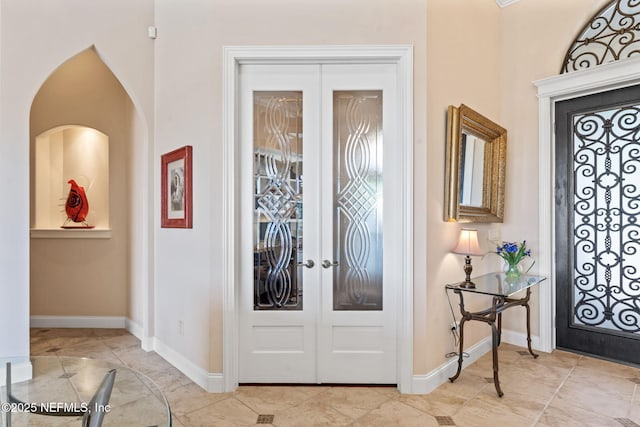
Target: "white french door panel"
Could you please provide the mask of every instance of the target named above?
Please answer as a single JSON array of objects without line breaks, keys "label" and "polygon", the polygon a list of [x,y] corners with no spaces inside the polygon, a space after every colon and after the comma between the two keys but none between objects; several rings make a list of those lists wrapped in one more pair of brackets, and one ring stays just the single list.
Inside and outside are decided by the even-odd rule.
[{"label": "white french door panel", "polygon": [[397,105],[395,85],[395,64],[365,65],[331,65],[322,65],[322,206],[322,260],[335,261],[335,228],[335,179],[334,98],[335,92],[370,91],[382,91],[382,152],[378,162],[383,169],[382,194],[378,201],[382,211],[382,251],[383,255],[382,276],[382,310],[334,310],[334,278],[333,269],[322,269],[322,302],[319,322],[318,373],[320,382],[333,383],[344,382],[345,377],[354,383],[397,383],[396,360],[396,296],[401,288],[400,277],[402,234],[401,214],[393,209],[401,206],[401,192],[396,190],[401,187],[401,150],[394,148],[394,140],[397,141]]},{"label": "white french door panel", "polygon": [[[300,267],[296,270],[303,278],[302,310],[254,310],[254,251],[253,232],[254,188],[253,165],[254,91],[302,91],[303,107],[303,156],[305,185],[316,186],[319,173],[318,165],[319,151],[319,107],[317,101],[319,95],[318,66],[280,66],[242,65],[240,71],[239,87],[241,125],[239,130],[240,136],[240,219],[241,259],[239,295],[239,382],[289,382],[316,383],[316,319],[319,302],[319,291],[317,275],[318,268],[309,269]],[[319,250],[318,223],[318,197],[304,192],[303,199],[304,259],[317,259]]]},{"label": "white french door panel", "polygon": [[[396,72],[396,66],[391,64],[307,65],[241,65],[239,73],[240,125],[240,177],[239,209],[241,260],[239,286],[239,382],[346,383],[397,383],[397,305],[402,286],[402,206],[402,151],[397,145],[399,131]],[[254,310],[254,200],[253,151],[254,91],[302,91],[302,155],[304,168],[303,203],[303,258],[297,262],[312,260],[315,264],[313,268],[298,267],[298,274],[303,274],[302,310]],[[376,233],[382,237],[382,267],[379,271],[382,276],[381,309],[334,309],[334,284],[337,268],[321,266],[323,260],[335,262],[334,219],[336,214],[333,104],[335,91],[379,91],[382,95],[382,154],[378,153],[379,166],[384,168],[381,195],[377,194],[378,214],[382,214],[382,222]]]}]

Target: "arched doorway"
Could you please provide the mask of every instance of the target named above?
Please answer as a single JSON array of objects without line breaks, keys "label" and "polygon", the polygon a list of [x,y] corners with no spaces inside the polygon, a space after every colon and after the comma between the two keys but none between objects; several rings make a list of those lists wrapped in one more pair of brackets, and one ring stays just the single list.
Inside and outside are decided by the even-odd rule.
[{"label": "arched doorway", "polygon": [[[141,216],[147,209],[146,185],[148,172],[146,126],[129,95],[115,75],[102,60],[95,48],[89,48],[72,57],[55,70],[42,85],[33,100],[30,115],[30,211],[31,223],[30,256],[30,309],[32,326],[61,327],[126,327],[142,338],[147,318],[148,288],[144,238],[149,222]],[[87,197],[93,208],[93,229],[64,230],[56,223],[38,224],[36,209],[43,205],[49,210],[63,211],[65,194],[51,195],[47,201],[36,202],[36,140],[38,136],[49,135],[57,129],[63,132],[50,147],[48,158],[66,155],[54,152],[53,147],[65,138],[64,132],[77,134],[71,140],[81,147],[48,167],[57,168],[66,161],[80,163],[85,159],[100,162],[99,157],[83,151],[89,149],[87,127],[107,137],[108,143],[106,176],[98,177],[100,166],[85,169],[81,174],[86,182],[100,182],[100,196],[95,188],[87,188]],[[66,183],[70,176],[53,179],[64,179],[65,192],[69,187]],[[99,202],[106,190],[106,201]]]}]

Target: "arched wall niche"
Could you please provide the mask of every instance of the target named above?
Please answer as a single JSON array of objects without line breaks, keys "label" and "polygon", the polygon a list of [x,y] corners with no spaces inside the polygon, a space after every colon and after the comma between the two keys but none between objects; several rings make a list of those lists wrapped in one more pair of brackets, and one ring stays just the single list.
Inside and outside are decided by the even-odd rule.
[{"label": "arched wall niche", "polygon": [[[139,283],[132,285],[131,253],[135,236],[131,231],[135,213],[132,183],[140,182],[139,175],[133,171],[135,163],[145,161],[142,147],[146,146],[146,127],[127,92],[118,79],[97,53],[93,46],[69,58],[52,72],[39,89],[32,102],[30,115],[30,211],[32,228],[30,250],[30,312],[33,326],[51,326],[61,317],[73,317],[75,326],[81,327],[84,316],[99,317],[103,326],[124,327],[127,317],[143,324],[142,310],[131,307],[143,305],[143,291]],[[69,177],[64,170],[50,172],[62,163],[52,157],[67,157],[79,184],[86,187],[90,206],[89,220],[97,227],[93,230],[62,230],[56,212],[64,211],[64,201],[60,200],[60,187],[66,199]],[[58,189],[47,201],[37,200],[37,186],[46,183]],[[92,153],[83,152],[89,138],[103,141],[103,148]],[[48,217],[48,230],[38,230],[41,217]],[[49,170],[48,174],[37,165],[47,157]],[[68,149],[56,154],[51,145],[66,145]],[[43,203],[47,204],[48,214],[41,214],[38,207]],[[41,150],[46,144],[50,150]]]},{"label": "arched wall niche", "polygon": [[[94,227],[99,230],[108,230],[110,226],[109,221],[109,137],[100,131],[86,126],[67,125],[55,127],[35,137],[35,183],[34,208],[35,214],[33,230],[55,230],[61,227]],[[77,225],[67,217],[64,207],[70,188],[69,180],[73,180],[84,189],[88,200],[89,210],[85,220]]]}]

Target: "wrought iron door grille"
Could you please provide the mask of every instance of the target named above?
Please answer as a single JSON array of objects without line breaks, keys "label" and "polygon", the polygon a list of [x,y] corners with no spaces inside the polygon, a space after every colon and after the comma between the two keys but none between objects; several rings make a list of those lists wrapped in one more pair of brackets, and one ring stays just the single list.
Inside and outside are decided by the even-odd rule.
[{"label": "wrought iron door grille", "polygon": [[631,105],[573,116],[573,215],[574,225],[573,300],[574,324],[597,327],[620,332],[637,334],[640,330],[640,224],[636,221],[640,210],[640,105]]}]

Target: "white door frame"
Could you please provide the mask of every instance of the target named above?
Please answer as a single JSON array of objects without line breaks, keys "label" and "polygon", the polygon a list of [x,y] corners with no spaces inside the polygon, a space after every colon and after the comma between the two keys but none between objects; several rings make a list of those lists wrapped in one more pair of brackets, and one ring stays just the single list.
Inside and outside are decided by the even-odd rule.
[{"label": "white door frame", "polygon": [[588,69],[555,76],[534,82],[539,100],[539,239],[540,243],[538,264],[539,272],[549,278],[548,285],[544,283],[540,286],[540,351],[550,352],[556,347],[555,320],[555,293],[556,289],[555,270],[555,219],[554,215],[555,181],[555,113],[554,104],[558,101],[640,84],[640,57],[631,58],[601,65]]},{"label": "white door frame", "polygon": [[226,249],[224,253],[222,278],[223,296],[223,362],[224,390],[229,393],[238,387],[238,280],[239,256],[237,211],[240,205],[236,195],[236,189],[239,185],[238,170],[238,127],[239,123],[238,104],[238,73],[240,64],[379,63],[391,63],[397,65],[398,89],[400,147],[402,151],[404,176],[401,192],[403,201],[400,211],[403,223],[403,260],[401,286],[398,302],[397,356],[398,388],[401,393],[410,393],[413,370],[413,47],[408,45],[378,46],[243,46],[223,47],[223,155],[224,159],[223,178],[223,243]]}]

